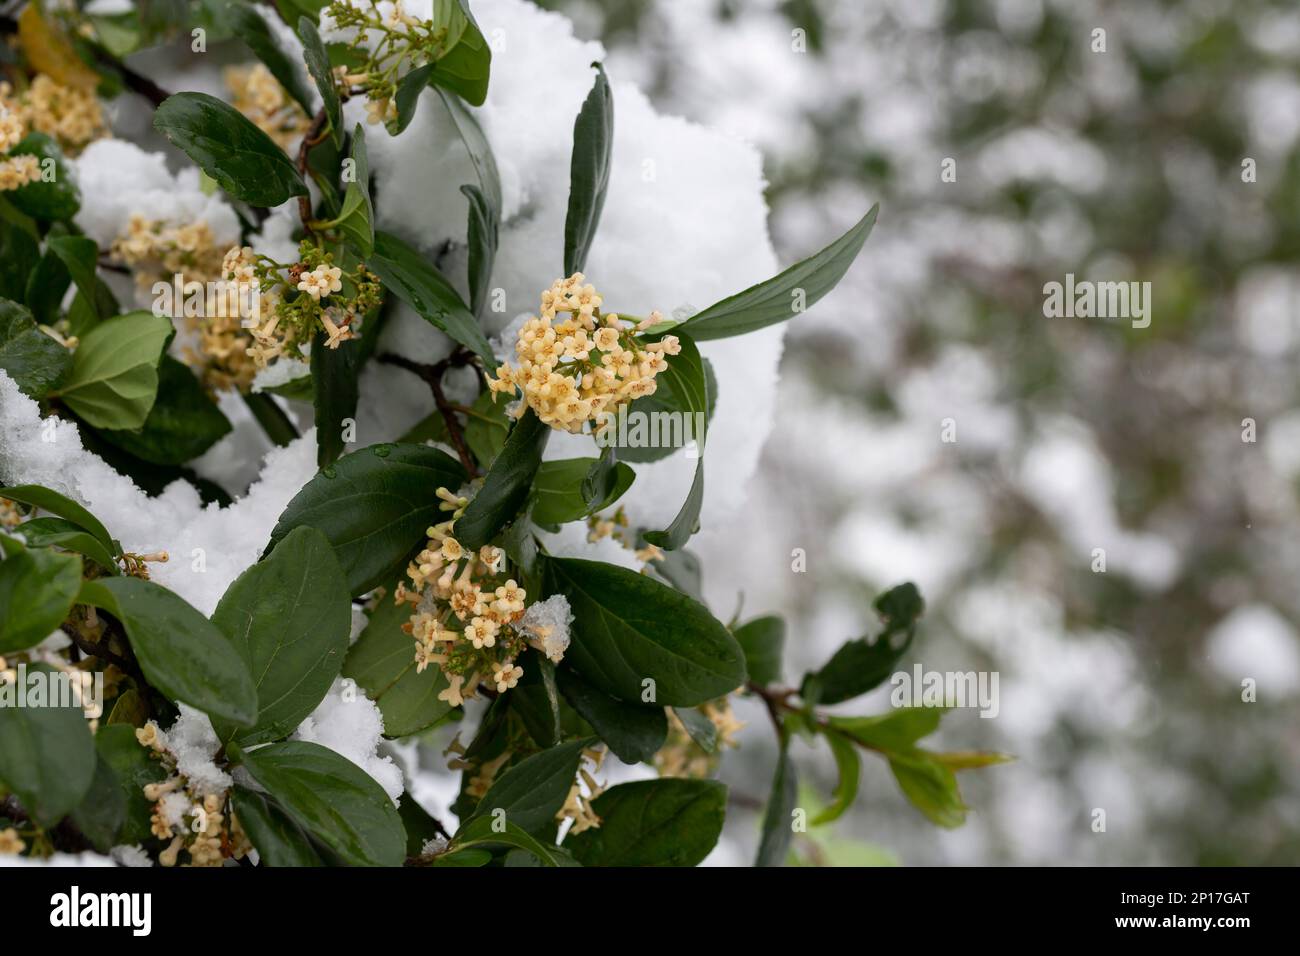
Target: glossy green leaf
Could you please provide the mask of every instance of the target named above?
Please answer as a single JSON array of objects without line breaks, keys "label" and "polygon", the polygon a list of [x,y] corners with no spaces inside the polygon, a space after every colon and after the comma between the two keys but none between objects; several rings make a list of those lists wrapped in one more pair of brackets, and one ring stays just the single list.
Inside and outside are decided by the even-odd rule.
[{"label": "glossy green leaf", "polygon": [[91,559],[110,575],[120,573],[110,551],[93,535],[74,523],[65,519],[53,517],[39,517],[27,520],[21,526],[21,532],[28,546],[32,548],[53,547],[80,554]]},{"label": "glossy green leaf", "polygon": [[69,521],[92,534],[96,539],[114,554],[120,553],[106,527],[87,509],[78,503],[54,490],[37,485],[17,485],[0,488],[0,496],[38,508]]},{"label": "glossy green leaf", "polygon": [[221,719],[243,726],[251,726],[256,720],[258,709],[257,690],[252,676],[240,655],[220,629],[172,591],[140,578],[124,576],[84,581],[77,601],[107,611],[122,623],[137,660],[148,682],[172,699],[188,703],[216,719]]},{"label": "glossy green leaf", "polygon": [[235,750],[236,759],[292,821],[350,865],[399,866],[405,859],[405,833],[397,809],[378,783],[350,760],[318,744],[302,741],[271,744],[251,751]]},{"label": "glossy green leaf", "polygon": [[695,706],[725,695],[746,682],[743,653],[729,632],[699,602],[649,577],[614,565],[578,559],[547,558],[543,563],[546,594],[563,593],[568,600],[575,616],[573,640],[566,657],[587,681],[622,700],[648,702],[642,695],[652,688],[654,704],[674,706]]},{"label": "glossy green leaf", "polygon": [[810,307],[834,288],[857,256],[876,221],[878,206],[873,206],[857,224],[842,236],[814,255],[797,263],[778,275],[719,302],[692,316],[673,330],[688,333],[699,342],[744,334],[791,318]]},{"label": "glossy green leaf", "polygon": [[26,649],[39,643],[54,632],[67,617],[81,585],[82,563],[79,555],[59,552],[47,547],[29,547],[8,557],[0,563],[0,654]]},{"label": "glossy green leaf", "polygon": [[435,327],[480,356],[489,368],[496,368],[495,358],[484,334],[473,314],[447,280],[415,249],[391,234],[380,231],[375,235],[375,250],[366,265],[374,271],[384,285]]},{"label": "glossy green leaf", "polygon": [[233,810],[253,846],[258,852],[258,865],[272,867],[313,867],[324,866],[325,862],[304,830],[286,813],[264,795],[236,784],[232,791]]},{"label": "glossy green leaf", "polygon": [[600,737],[620,759],[629,764],[648,763],[665,743],[668,726],[664,708],[644,705],[619,700],[592,686],[565,665],[557,669],[557,684],[564,697],[577,713],[586,720]]},{"label": "glossy green leaf", "polygon": [[442,451],[420,445],[391,444],[370,446],[347,455],[318,472],[287,505],[271,535],[271,548],[294,528],[305,525],[319,529],[329,541],[346,576],[350,592],[357,596],[381,585],[393,586],[403,573],[408,559],[424,545],[426,529],[444,516],[434,492],[439,485],[458,490],[465,478],[462,467]]},{"label": "glossy green leaf", "polygon": [[[9,695],[17,694],[17,685],[11,682],[0,687],[0,784],[16,795],[26,810],[44,826],[52,826],[79,805],[91,785],[96,767],[95,745],[83,712],[79,706],[33,706],[30,700],[20,707]],[[38,677],[44,686],[53,688],[56,671],[44,664],[33,664],[26,667],[28,681]]]},{"label": "glossy green leaf", "polygon": [[243,572],[227,589],[211,618],[241,655],[256,684],[258,697],[257,722],[246,730],[218,727],[224,740],[232,737],[244,745],[279,739],[291,733],[321,702],[341,669],[348,647],[351,624],[351,605],[345,577],[324,535],[307,525],[293,530],[277,543],[269,555]]},{"label": "glossy green leaf", "polygon": [[[297,19],[297,33],[303,45],[303,56],[309,72],[321,96],[335,144],[341,147],[344,133],[341,104],[329,56],[318,30],[315,15],[301,16]],[[286,22],[294,22],[291,18],[286,17]],[[310,113],[312,108],[308,105],[306,109]]]},{"label": "glossy green leaf", "polygon": [[474,106],[481,106],[486,98],[490,78],[491,50],[473,17],[465,0],[452,0],[438,7],[447,11],[449,35],[459,37],[458,41],[437,60],[429,81],[455,93]]},{"label": "glossy green leaf", "polygon": [[0,298],[0,370],[5,371],[23,393],[39,400],[60,383],[71,366],[72,358],[68,349],[38,328],[30,311],[18,303]]},{"label": "glossy green leaf", "polygon": [[663,778],[621,784],[611,788],[593,801],[593,809],[603,822],[601,826],[566,838],[563,847],[585,866],[695,866],[704,860],[715,845],[721,832],[725,816],[727,789],[721,783],[709,780]]},{"label": "glossy green leaf", "polygon": [[924,611],[924,603],[914,584],[904,583],[881,595],[873,605],[886,624],[883,630],[872,642],[864,638],[845,643],[820,670],[805,675],[800,694],[811,704],[834,704],[855,698],[877,687],[889,678],[910,646],[914,635],[916,621]]},{"label": "glossy green leaf", "polygon": [[502,449],[487,472],[482,486],[471,500],[463,515],[456,521],[454,529],[457,540],[467,548],[477,549],[486,544],[519,513],[529,496],[533,480],[539,469],[543,452],[552,430],[529,409],[515,424]]},{"label": "glossy green leaf", "polygon": [[317,465],[322,468],[332,465],[346,451],[345,430],[349,421],[355,431],[355,418],[359,395],[359,379],[362,363],[362,353],[360,341],[344,341],[335,348],[327,347],[324,332],[317,332],[314,338],[310,358],[317,441]]},{"label": "glossy green leaf", "polygon": [[482,817],[501,819],[539,837],[555,827],[555,816],[561,808],[574,782],[581,759],[582,749],[593,742],[587,739],[564,743],[529,756],[499,774],[478,805],[470,821]]},{"label": "glossy green leaf", "polygon": [[750,680],[762,686],[778,683],[782,675],[782,657],[785,638],[785,621],[777,616],[767,616],[754,619],[735,629],[732,633],[744,652]]},{"label": "glossy green leaf", "polygon": [[477,317],[481,316],[489,293],[492,271],[499,240],[499,215],[479,187],[471,184],[461,185],[461,192],[466,196],[468,203],[467,248],[467,274],[470,293],[470,311]]},{"label": "glossy green leaf", "polygon": [[570,188],[564,239],[564,272],[566,276],[583,271],[601,216],[610,179],[614,121],[612,96],[603,65],[593,64],[597,71],[596,79],[575,120],[570,170]]},{"label": "glossy green leaf", "polygon": [[307,187],[284,151],[265,133],[231,106],[205,93],[184,92],[172,95],[158,107],[154,114],[154,128],[193,160],[232,197],[256,206],[276,207],[295,196],[307,194]]}]

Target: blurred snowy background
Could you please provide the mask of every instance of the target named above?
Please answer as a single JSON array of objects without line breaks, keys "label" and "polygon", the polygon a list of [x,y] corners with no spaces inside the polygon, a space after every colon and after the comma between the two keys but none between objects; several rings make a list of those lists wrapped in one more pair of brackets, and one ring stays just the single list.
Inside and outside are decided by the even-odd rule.
[{"label": "blurred snowy background", "polygon": [[[789,327],[776,417],[748,503],[755,538],[705,581],[716,614],[730,616],[743,581],[744,616],[778,612],[788,620],[786,679],[794,684],[848,638],[876,632],[871,596],[905,579],[920,585],[929,608],[911,658],[934,670],[998,670],[1002,704],[995,720],[959,709],[944,720],[944,747],[1008,750],[1018,762],[960,778],[972,815],[961,830],[936,830],[905,803],[882,761],[867,761],[859,801],[842,821],[795,844],[800,857],[841,862],[1083,864],[1280,864],[1300,861],[1300,498],[1300,422],[1295,388],[1300,307],[1300,14],[1289,1],[988,0],[547,0],[576,21],[578,35],[606,43],[610,77],[640,84],[661,112],[682,115],[753,143],[763,151],[774,242],[784,265],[817,249],[879,200],[881,218],[860,259],[834,293]],[[751,860],[776,749],[761,706],[742,704],[742,749],[727,754],[721,772],[737,800],[715,863]],[[1155,304],[1149,329],[1095,319],[1043,318],[1042,285],[1065,276],[1150,280]],[[829,757],[795,744],[804,787],[824,801],[836,781]],[[889,688],[841,709],[881,711]],[[791,549],[807,549],[808,573],[791,573]],[[1106,549],[1107,573],[1092,572],[1093,548]],[[1257,681],[1258,702],[1241,701],[1244,678]],[[943,159],[956,159],[956,182],[940,181]],[[1106,833],[1092,832],[1093,808],[1106,810]],[[940,442],[946,418],[956,421],[956,443]],[[1258,441],[1243,442],[1244,418],[1255,420]],[[1257,182],[1243,182],[1243,159],[1254,159]],[[1096,28],[1106,30],[1106,53],[1092,51]]]}]

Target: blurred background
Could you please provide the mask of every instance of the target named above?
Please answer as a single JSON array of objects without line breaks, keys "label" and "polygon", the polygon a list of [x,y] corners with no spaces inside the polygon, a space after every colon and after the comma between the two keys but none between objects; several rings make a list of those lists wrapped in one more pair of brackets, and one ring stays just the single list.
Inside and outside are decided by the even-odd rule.
[{"label": "blurred background", "polygon": [[[904,802],[883,761],[866,761],[859,799],[844,819],[796,839],[794,853],[803,863],[1002,864],[1293,864],[1300,861],[1300,498],[1300,423],[1295,372],[1300,336],[1300,12],[1290,0],[986,0],[545,0],[610,49],[610,76],[638,81],[659,107],[751,141],[764,153],[773,240],[784,264],[820,248],[878,200],[881,218],[857,263],[834,293],[789,326],[778,415],[752,494],[755,546],[737,550],[735,579],[749,580],[742,616],[777,612],[787,619],[786,680],[794,685],[845,640],[878,631],[871,598],[904,579],[920,586],[928,610],[906,666],[999,672],[1001,709],[993,720],[957,709],[939,732],[943,749],[1006,750],[1015,763],[960,775],[970,815],[964,828],[940,831]],[[762,706],[740,701],[741,743],[721,764],[736,805],[714,864],[751,861],[776,750]],[[1043,285],[1066,277],[1150,281],[1152,324],[1043,316]],[[827,801],[836,779],[830,756],[795,742],[805,805]],[[887,687],[840,710],[881,712],[889,707]],[[790,573],[791,549],[807,550],[807,573]],[[1106,832],[1093,831],[1094,809],[1106,811]],[[1242,701],[1244,680],[1255,681],[1255,702]],[[955,426],[956,442],[941,441],[946,418]],[[1096,548],[1105,549],[1105,572],[1093,571]]]}]

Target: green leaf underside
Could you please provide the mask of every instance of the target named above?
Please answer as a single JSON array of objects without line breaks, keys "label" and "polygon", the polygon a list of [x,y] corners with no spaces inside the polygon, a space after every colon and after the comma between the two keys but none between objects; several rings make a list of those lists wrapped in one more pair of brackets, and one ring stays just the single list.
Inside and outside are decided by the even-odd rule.
[{"label": "green leaf underside", "polygon": [[146,421],[156,399],[159,381],[157,368],[165,345],[172,334],[171,321],[142,310],[101,322],[84,334],[73,356],[72,366],[57,394],[70,409],[93,426],[111,429],[132,429],[141,427]]},{"label": "green leaf underside", "polygon": [[759,867],[779,867],[785,860],[793,834],[792,812],[796,805],[798,788],[796,771],[788,752],[788,737],[782,732],[779,755],[774,775],[771,791],[762,826],[762,835],[755,864]]},{"label": "green leaf underside", "polygon": [[532,519],[540,525],[557,525],[577,520],[611,506],[630,488],[635,478],[634,469],[621,462],[616,462],[612,473],[613,478],[607,493],[603,499],[590,505],[585,500],[579,486],[599,460],[594,457],[545,461],[540,466],[533,483]]}]

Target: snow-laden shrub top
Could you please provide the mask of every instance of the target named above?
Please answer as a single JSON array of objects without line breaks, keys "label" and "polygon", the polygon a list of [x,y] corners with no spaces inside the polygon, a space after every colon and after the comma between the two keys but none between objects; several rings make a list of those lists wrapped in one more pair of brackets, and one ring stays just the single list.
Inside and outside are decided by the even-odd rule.
[{"label": "snow-laden shrub top", "polygon": [[[0,853],[34,858],[92,849],[129,863],[220,865],[246,857],[264,864],[498,865],[524,856],[539,864],[697,864],[709,853],[724,826],[726,788],[711,778],[737,727],[729,700],[750,693],[766,702],[782,747],[758,861],[778,864],[803,819],[786,747],[795,732],[830,745],[843,774],[826,820],[853,801],[861,749],[887,758],[906,796],[939,825],[957,826],[965,814],[953,771],[998,761],[993,753],[935,754],[916,745],[937,727],[942,707],[905,708],[869,719],[824,715],[818,707],[857,698],[884,681],[909,646],[923,603],[911,584],[881,596],[882,634],[850,642],[796,688],[783,684],[780,620],[719,621],[704,602],[694,533],[734,510],[767,428],[783,324],[814,305],[848,270],[875,222],[875,209],[817,253],[778,272],[766,236],[759,161],[750,148],[652,110],[640,93],[605,77],[600,47],[575,40],[566,21],[517,0],[394,4],[338,0],[295,22],[239,1],[176,6],[174,22],[23,7],[16,21],[23,83],[0,88],[0,546]],[[460,773],[453,820],[436,820],[406,791],[416,775]],[[447,764],[397,744],[463,718]],[[611,786],[597,778],[610,754],[659,775]],[[147,74],[121,61],[136,63],[189,62]]]}]

